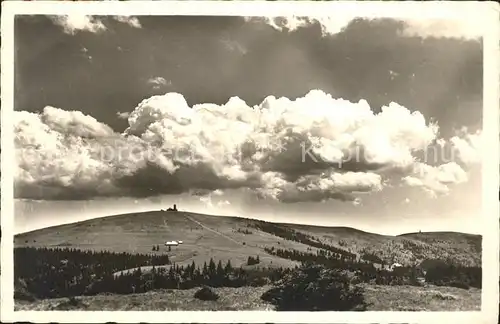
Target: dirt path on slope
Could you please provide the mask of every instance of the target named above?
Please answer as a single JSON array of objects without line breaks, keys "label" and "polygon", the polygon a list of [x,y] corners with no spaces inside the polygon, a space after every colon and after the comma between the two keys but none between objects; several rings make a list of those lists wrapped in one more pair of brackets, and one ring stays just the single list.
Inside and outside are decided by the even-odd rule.
[{"label": "dirt path on slope", "polygon": [[212,232],[229,240],[235,243],[242,245],[242,243],[226,235],[211,228],[196,220],[191,217],[186,215],[185,217],[191,221],[195,223],[205,229]]}]

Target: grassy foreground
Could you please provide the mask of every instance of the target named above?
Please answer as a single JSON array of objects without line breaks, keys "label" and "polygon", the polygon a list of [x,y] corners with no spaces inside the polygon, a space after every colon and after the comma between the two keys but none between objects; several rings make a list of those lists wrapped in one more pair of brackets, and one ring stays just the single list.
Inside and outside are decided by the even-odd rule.
[{"label": "grassy foreground", "polygon": [[[177,310],[190,311],[221,311],[250,310],[271,311],[275,309],[272,305],[261,300],[260,296],[271,286],[261,287],[221,288],[213,289],[221,296],[218,301],[202,301],[193,297],[198,288],[183,290],[159,290],[140,294],[120,295],[101,295],[76,298],[77,303],[71,304],[68,298],[46,299],[33,302],[15,301],[15,310],[34,310],[38,311],[61,310],[108,311],[173,311]],[[450,287],[437,287],[389,286],[361,285],[365,290],[365,299],[370,304],[367,311],[479,311],[481,306],[481,290],[472,288],[468,290]]]}]

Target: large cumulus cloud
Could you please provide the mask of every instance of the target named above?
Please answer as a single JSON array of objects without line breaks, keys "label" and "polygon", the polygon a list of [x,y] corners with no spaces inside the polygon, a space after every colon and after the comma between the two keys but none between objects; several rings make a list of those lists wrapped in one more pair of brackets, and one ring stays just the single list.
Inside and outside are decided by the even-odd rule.
[{"label": "large cumulus cloud", "polygon": [[392,18],[381,18],[379,14],[375,12],[367,13],[345,13],[341,16],[302,16],[264,17],[246,17],[246,21],[261,21],[278,30],[282,31],[286,30],[291,32],[314,25],[318,25],[321,29],[323,35],[334,35],[343,31],[352,22],[357,19],[374,20],[387,20],[391,19],[400,22],[398,31],[400,35],[409,36],[444,38],[480,39],[488,29],[484,24],[478,24],[478,17],[472,14],[466,17],[430,18],[419,18],[414,15],[407,17],[397,15]]},{"label": "large cumulus cloud", "polygon": [[[467,181],[467,170],[479,162],[479,134],[469,134],[465,131],[458,132],[454,138],[439,139],[439,127],[417,111],[413,112],[397,103],[382,107],[380,113],[374,113],[367,101],[352,102],[336,98],[319,90],[314,90],[297,99],[268,97],[259,105],[250,108],[241,98],[233,97],[224,105],[206,103],[189,106],[181,94],[176,93],[154,96],[141,102],[128,116],[128,127],[122,135],[90,116],[47,106],[42,113],[14,112],[16,158],[18,162],[15,177],[15,195],[19,198],[54,199],[81,199],[98,196],[122,195],[135,196],[149,196],[157,194],[176,194],[198,190],[208,192],[228,189],[247,188],[260,197],[286,202],[319,201],[330,199],[359,202],[359,195],[382,190],[388,186],[417,186],[434,195],[447,194],[453,185]],[[417,154],[433,148],[446,146],[456,153],[456,160],[429,164]]]},{"label": "large cumulus cloud", "polygon": [[[50,16],[50,18],[53,22],[55,24],[62,27],[65,33],[73,35],[81,31],[85,31],[93,33],[99,33],[107,30],[108,28],[102,21],[103,17],[99,17],[86,15],[73,14],[71,15],[60,15]],[[140,28],[142,27],[137,17],[127,16],[108,16],[112,19],[121,23],[127,24],[134,28]]]}]

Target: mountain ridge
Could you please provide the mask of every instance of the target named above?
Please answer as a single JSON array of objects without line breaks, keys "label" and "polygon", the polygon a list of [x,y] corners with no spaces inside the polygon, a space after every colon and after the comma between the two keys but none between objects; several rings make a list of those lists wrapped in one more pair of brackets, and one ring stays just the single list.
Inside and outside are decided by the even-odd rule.
[{"label": "mountain ridge", "polygon": [[[255,218],[235,216],[218,215],[181,211],[177,211],[177,213],[181,213],[206,216],[211,217],[222,217],[234,219],[240,219],[270,223],[283,226],[291,225],[297,227],[331,228],[352,230],[369,234],[391,237],[399,237],[417,234],[456,234],[467,235],[473,237],[483,237],[479,234],[457,231],[434,231],[412,232],[397,234],[386,234],[362,230],[354,227],[344,226],[315,225],[311,224],[290,223],[284,222],[276,222],[260,220]],[[98,219],[102,219],[106,218],[140,214],[144,214],[162,212],[161,210],[150,210],[152,211],[136,212],[101,216],[89,219],[49,226],[21,232],[15,234],[14,237],[23,235],[47,229],[86,222]]]},{"label": "mountain ridge", "polygon": [[[69,248],[138,253],[168,253],[174,262],[182,264],[194,261],[201,264],[211,258],[225,262],[228,260],[244,266],[248,257],[260,256],[263,266],[296,266],[298,262],[282,258],[268,253],[268,249],[296,250],[305,253],[316,253],[325,248],[339,249],[360,258],[369,255],[374,255],[386,264],[395,262],[407,265],[413,265],[428,259],[441,259],[462,265],[473,266],[480,265],[482,235],[454,232],[436,232],[408,233],[394,236],[372,233],[345,226],[339,227],[270,222],[254,219],[231,216],[219,216],[179,211],[149,211],[151,212],[120,214],[54,226],[14,235],[15,247],[30,247]],[[182,244],[174,248],[166,248],[163,243],[173,240],[183,240]],[[154,245],[162,245],[161,251],[151,252]]]}]

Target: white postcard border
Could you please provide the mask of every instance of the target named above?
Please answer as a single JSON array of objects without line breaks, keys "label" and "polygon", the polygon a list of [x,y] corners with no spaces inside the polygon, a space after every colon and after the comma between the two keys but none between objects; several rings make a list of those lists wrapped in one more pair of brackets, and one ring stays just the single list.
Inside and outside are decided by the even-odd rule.
[{"label": "white postcard border", "polygon": [[[1,322],[17,321],[70,323],[75,321],[93,323],[106,322],[235,323],[395,323],[409,322],[430,323],[440,322],[459,323],[496,323],[498,318],[499,268],[499,206],[496,193],[499,188],[499,73],[499,5],[492,2],[360,2],[350,1],[328,2],[290,1],[276,2],[254,1],[138,1],[116,2],[112,1],[92,2],[38,1],[31,2],[4,1],[2,5],[1,29],[2,37],[2,105],[1,116],[2,136],[1,169],[2,173],[1,190],[1,206],[3,210],[1,221],[3,239],[1,243]],[[11,118],[13,109],[14,65],[14,14],[69,14],[73,13],[93,15],[214,15],[239,16],[324,16],[333,13],[344,12],[362,16],[406,18],[418,17],[433,18],[459,18],[476,19],[477,23],[484,25],[483,50],[484,54],[483,93],[483,115],[484,149],[483,180],[483,214],[479,220],[484,224],[483,241],[483,271],[482,310],[477,312],[277,312],[265,311],[207,312],[203,311],[167,312],[139,312],[135,311],[97,312],[72,311],[44,312],[30,311],[14,312],[13,284],[13,179],[11,168],[14,162],[14,147]]]}]

